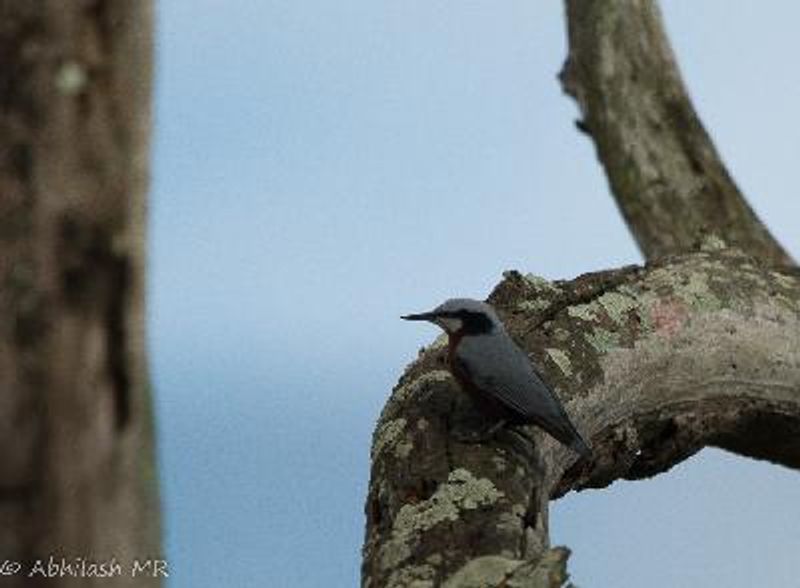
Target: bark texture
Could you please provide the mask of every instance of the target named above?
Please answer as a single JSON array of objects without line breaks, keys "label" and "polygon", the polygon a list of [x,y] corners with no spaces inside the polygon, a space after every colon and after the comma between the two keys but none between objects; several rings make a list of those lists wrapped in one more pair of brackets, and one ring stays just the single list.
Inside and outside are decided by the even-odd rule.
[{"label": "bark texture", "polygon": [[422,353],[401,379],[382,414],[374,437],[363,574],[365,587],[441,586],[561,586],[566,579],[566,548],[548,548],[547,501],[573,489],[608,486],[613,480],[649,477],[663,471],[708,445],[800,469],[800,338],[800,280],[796,274],[767,269],[757,260],[731,249],[667,259],[647,267],[632,267],[582,276],[570,282],[553,283],[510,271],[490,297],[514,337],[530,354],[561,398],[579,429],[590,439],[596,453],[591,463],[576,463],[576,456],[534,427],[535,446],[510,432],[482,445],[464,445],[454,440],[450,432],[476,415],[473,407],[446,370],[444,338]]},{"label": "bark texture", "polygon": [[[0,391],[0,446],[4,447],[0,468],[0,558],[23,563],[26,571],[35,560],[49,557],[105,561],[114,558],[125,566],[134,559],[160,557],[158,509],[152,438],[153,432],[144,351],[144,220],[150,121],[152,16],[150,0],[0,0]],[[142,577],[45,579],[20,573],[3,577],[4,586],[155,586],[159,581]]]},{"label": "bark texture", "polygon": [[664,30],[657,5],[651,0],[566,0],[570,53],[561,75],[564,90],[576,99],[583,117],[579,124],[593,139],[617,203],[647,260],[695,249],[709,237],[715,236],[773,265],[792,264],[790,256],[772,236],[748,204],[723,164],[689,99]]},{"label": "bark texture", "polygon": [[592,462],[576,462],[576,456],[534,427],[535,443],[506,431],[490,444],[463,445],[452,432],[475,420],[477,412],[446,370],[446,339],[442,337],[406,370],[383,412],[374,435],[362,575],[364,587],[556,587],[565,584],[568,549],[548,547],[547,502],[571,490],[606,486],[617,479],[646,478],[667,469],[708,445],[800,470],[800,272],[753,212],[727,172],[686,95],[655,4],[649,0],[566,0],[570,53],[561,78],[566,90],[577,99],[583,118],[577,126],[593,138],[617,202],[649,265],[589,274],[568,282],[551,282],[510,271],[490,297],[517,342],[527,350],[566,405],[570,417],[595,447]]}]

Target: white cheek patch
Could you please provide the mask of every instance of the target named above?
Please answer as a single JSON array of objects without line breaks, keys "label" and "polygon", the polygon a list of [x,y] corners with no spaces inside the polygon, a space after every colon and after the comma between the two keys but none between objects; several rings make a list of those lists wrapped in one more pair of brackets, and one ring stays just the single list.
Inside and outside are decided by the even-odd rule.
[{"label": "white cheek patch", "polygon": [[448,332],[454,333],[460,330],[463,326],[463,322],[461,319],[452,317],[440,317],[437,319],[437,323]]}]

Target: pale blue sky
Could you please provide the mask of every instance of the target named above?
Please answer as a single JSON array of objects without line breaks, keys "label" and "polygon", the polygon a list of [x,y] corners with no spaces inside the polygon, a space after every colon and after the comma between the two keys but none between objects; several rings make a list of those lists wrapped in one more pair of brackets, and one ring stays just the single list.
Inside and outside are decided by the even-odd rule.
[{"label": "pale blue sky", "polygon": [[[456,295],[485,297],[507,268],[558,278],[641,260],[617,213],[590,143],[574,130],[575,106],[561,92],[555,77],[566,53],[560,1],[420,1],[161,0],[159,7],[157,114],[151,218],[150,343],[159,414],[168,549],[173,588],[353,586],[358,580],[370,436],[376,417],[400,372],[434,333],[400,322],[398,316]],[[639,587],[793,585],[800,544],[797,473],[709,451],[657,479],[568,497],[553,506],[553,537],[575,549],[570,569],[579,586]],[[800,151],[800,72],[796,67],[800,5],[790,1],[673,0],[662,4],[674,44],[696,104],[735,176],[763,218],[796,256],[800,256],[795,169]]]}]

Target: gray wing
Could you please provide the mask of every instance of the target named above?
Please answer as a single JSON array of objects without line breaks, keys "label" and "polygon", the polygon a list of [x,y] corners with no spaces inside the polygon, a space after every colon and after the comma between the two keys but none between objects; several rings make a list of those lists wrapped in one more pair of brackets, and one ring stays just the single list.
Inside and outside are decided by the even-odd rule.
[{"label": "gray wing", "polygon": [[557,439],[585,456],[590,450],[569,419],[559,399],[539,376],[527,355],[513,341],[505,332],[499,331],[488,335],[463,338],[456,350],[456,358],[467,372],[474,383],[481,391],[488,394],[525,419],[537,424]]}]

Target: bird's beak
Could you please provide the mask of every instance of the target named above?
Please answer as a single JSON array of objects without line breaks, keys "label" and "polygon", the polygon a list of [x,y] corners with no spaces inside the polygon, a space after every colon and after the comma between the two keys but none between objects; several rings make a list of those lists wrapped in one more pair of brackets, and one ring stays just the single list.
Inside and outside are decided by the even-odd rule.
[{"label": "bird's beak", "polygon": [[432,312],[424,312],[426,313],[412,314],[401,316],[402,319],[412,321],[433,321],[437,316]]}]

